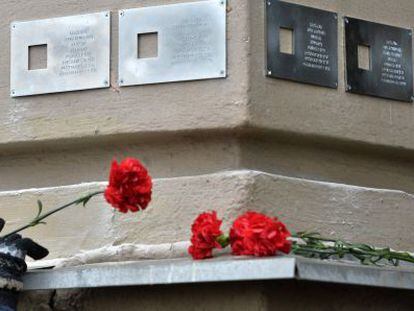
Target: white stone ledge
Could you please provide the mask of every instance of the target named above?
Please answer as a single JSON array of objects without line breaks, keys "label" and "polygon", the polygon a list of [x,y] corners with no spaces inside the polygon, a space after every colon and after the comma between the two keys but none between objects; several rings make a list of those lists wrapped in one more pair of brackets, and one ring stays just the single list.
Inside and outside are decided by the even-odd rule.
[{"label": "white stone ledge", "polygon": [[111,263],[97,264],[51,270],[44,270],[29,272],[24,278],[24,291],[54,289],[110,287],[194,283],[243,281],[280,280],[291,280],[323,282],[393,288],[414,290],[414,269],[406,268],[381,268],[329,261],[328,262],[290,257],[276,257],[259,259],[239,257],[229,257],[225,256],[203,261],[194,261],[188,258],[163,260],[154,260],[135,262]]},{"label": "white stone ledge", "polygon": [[[249,209],[280,217],[292,231],[314,230],[328,236],[339,237],[352,241],[369,243],[381,246],[389,246],[398,250],[412,251],[414,212],[414,196],[400,191],[367,188],[288,177],[247,170],[221,172],[207,175],[158,179],[154,179],[154,198],[148,209],[141,213],[122,215],[109,206],[101,197],[91,200],[87,207],[72,207],[50,218],[47,225],[29,229],[25,234],[35,239],[50,249],[51,253],[48,259],[71,257],[83,250],[92,250],[111,245],[119,245],[127,243],[148,245],[189,241],[191,223],[199,213],[210,210],[217,210],[219,217],[223,218],[223,230],[227,231],[236,217]],[[81,195],[104,188],[106,184],[101,182],[60,187],[0,192],[0,215],[10,222],[4,232],[29,221],[37,212],[36,199],[42,199],[45,210],[73,200]]]}]

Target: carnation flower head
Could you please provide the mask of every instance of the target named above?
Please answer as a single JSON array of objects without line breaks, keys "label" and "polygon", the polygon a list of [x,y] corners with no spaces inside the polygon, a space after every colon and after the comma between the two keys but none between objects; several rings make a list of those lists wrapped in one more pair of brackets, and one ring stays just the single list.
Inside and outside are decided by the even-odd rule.
[{"label": "carnation flower head", "polygon": [[218,241],[218,237],[222,236],[223,233],[220,229],[222,222],[221,220],[217,218],[217,213],[214,211],[200,214],[195,220],[192,226],[192,230],[191,245],[188,250],[188,251],[194,259],[202,259],[211,258],[213,250],[215,248],[221,249],[222,247]]},{"label": "carnation flower head", "polygon": [[245,255],[261,257],[274,255],[279,251],[286,253],[289,253],[291,249],[291,243],[288,239],[291,235],[284,224],[276,218],[272,218],[260,213],[250,211],[237,218],[230,231],[230,242],[233,255]]},{"label": "carnation flower head", "polygon": [[104,196],[107,202],[124,214],[128,212],[128,211],[135,212],[146,209],[146,208],[151,200],[152,192],[152,180],[147,170],[140,161],[134,158],[126,158],[120,164],[115,160],[113,160],[110,172],[109,183],[105,191]]}]

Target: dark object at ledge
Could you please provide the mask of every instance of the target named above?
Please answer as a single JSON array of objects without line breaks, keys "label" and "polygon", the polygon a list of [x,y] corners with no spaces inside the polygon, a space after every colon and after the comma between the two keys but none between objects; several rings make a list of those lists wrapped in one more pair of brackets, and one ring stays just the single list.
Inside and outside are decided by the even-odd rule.
[{"label": "dark object at ledge", "polygon": [[[0,239],[0,311],[12,311],[17,310],[17,305],[19,293],[23,288],[22,277],[27,270],[27,266],[25,261],[25,257],[28,256],[36,260],[46,257],[49,253],[47,249],[34,242],[32,239],[24,238],[18,234],[14,234]],[[0,231],[2,230],[5,224],[4,220],[0,218]]]}]

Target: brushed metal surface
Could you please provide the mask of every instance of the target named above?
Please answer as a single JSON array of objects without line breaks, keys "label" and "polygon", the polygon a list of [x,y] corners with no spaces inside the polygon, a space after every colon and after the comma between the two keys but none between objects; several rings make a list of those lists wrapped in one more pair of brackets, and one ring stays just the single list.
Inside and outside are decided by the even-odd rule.
[{"label": "brushed metal surface", "polygon": [[25,291],[52,289],[77,288],[90,288],[120,286],[164,285],[171,284],[215,282],[231,282],[273,280],[290,280],[322,282],[337,284],[342,284],[414,290],[414,272],[413,265],[409,264],[399,267],[384,266],[380,267],[361,265],[358,261],[309,259],[301,257],[282,256],[263,258],[238,257],[234,256],[220,256],[213,259],[202,261],[194,261],[189,258],[184,258],[157,260],[143,260],[135,262],[119,262],[94,264],[56,269],[45,269],[29,271],[23,278]]},{"label": "brushed metal surface", "polygon": [[287,257],[275,258],[264,258],[220,257],[211,260],[197,261],[187,258],[160,260],[147,260],[136,262],[123,262],[97,264],[51,270],[39,270],[27,273],[24,278],[24,290],[56,289],[71,288],[87,288],[144,285],[160,285],[190,283],[223,282],[236,281],[247,281],[277,279],[293,279],[295,274],[295,259]]},{"label": "brushed metal surface", "polygon": [[[222,78],[226,76],[226,0],[211,0],[206,1],[148,7],[124,10],[119,12],[119,86],[124,86],[159,83],[216,78]],[[157,33],[158,39],[158,56],[149,58],[138,58],[138,34]]]},{"label": "brushed metal surface", "polygon": [[[110,53],[110,11],[90,14],[20,22],[12,22],[11,27],[11,88],[10,93],[12,97],[90,89],[109,87]],[[43,69],[29,70],[29,46],[47,45],[47,67]]]}]

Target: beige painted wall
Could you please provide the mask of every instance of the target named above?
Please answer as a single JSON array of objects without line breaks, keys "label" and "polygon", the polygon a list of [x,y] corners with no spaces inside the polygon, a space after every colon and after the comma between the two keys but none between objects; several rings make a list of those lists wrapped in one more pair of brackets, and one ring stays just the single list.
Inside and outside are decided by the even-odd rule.
[{"label": "beige painted wall", "polygon": [[247,63],[249,41],[247,29],[248,19],[247,0],[238,0],[237,5],[230,7],[228,15],[228,78],[181,83],[174,83],[136,87],[117,88],[117,67],[118,50],[117,37],[118,25],[117,14],[113,14],[112,33],[112,68],[111,89],[106,89],[18,98],[9,98],[9,38],[9,23],[16,20],[28,20],[85,13],[106,10],[116,12],[120,9],[189,1],[153,0],[138,1],[126,0],[95,0],[91,1],[75,0],[66,1],[46,0],[30,0],[9,2],[3,0],[0,4],[0,40],[3,44],[0,53],[0,122],[0,150],[10,144],[23,143],[29,145],[39,141],[47,141],[64,138],[76,139],[118,134],[128,134],[133,133],[140,137],[149,133],[172,132],[199,129],[230,129],[244,122],[246,115],[247,90],[248,86]]},{"label": "beige painted wall", "polygon": [[370,187],[402,190],[414,194],[414,163],[410,155],[349,146],[337,146],[331,143],[312,142],[301,137],[276,137],[272,135],[245,135],[241,136],[224,133],[200,133],[191,135],[169,135],[140,139],[110,139],[103,141],[91,141],[87,144],[59,142],[53,147],[44,147],[0,152],[0,177],[0,191],[76,184],[82,182],[107,180],[110,161],[115,157],[136,156],[143,160],[150,170],[152,177],[166,177],[199,175],[224,170],[247,168],[284,175]]},{"label": "beige painted wall", "polygon": [[[86,211],[73,209],[50,220],[48,226],[33,229],[27,233],[51,249],[51,258],[73,255],[83,249],[92,249],[111,243],[156,243],[188,240],[190,223],[199,212],[213,208],[219,210],[227,229],[235,216],[250,208],[281,216],[293,229],[316,229],[327,235],[412,250],[414,174],[414,105],[344,93],[343,27],[339,26],[339,89],[334,90],[264,77],[264,0],[228,0],[227,40],[228,78],[224,79],[117,88],[117,14],[113,14],[112,41],[111,88],[13,99],[9,97],[9,23],[15,20],[28,20],[93,12],[190,1],[186,0],[17,0],[0,2],[0,173],[0,212],[10,221],[8,229],[18,225],[35,213],[35,202],[40,197],[47,208],[71,199],[81,193],[104,187],[103,183],[79,184],[83,182],[106,181],[110,159],[129,155],[139,157],[146,163],[156,180],[154,200],[150,208],[140,215],[118,215],[101,200],[94,200]],[[401,310],[412,310],[409,294],[397,301],[393,295],[379,291],[363,294],[358,290],[336,289],[327,296],[326,290],[288,285],[277,290],[271,287],[235,287],[224,285],[199,288],[187,287],[147,289],[105,289],[92,292],[86,302],[90,310],[106,307],[108,311],[138,304],[144,309],[182,309],[183,296],[188,298],[187,310],[200,310],[200,304],[208,301],[203,310],[217,310],[217,299],[229,301],[226,310],[275,310],[275,304],[286,310],[321,310],[320,299],[328,299],[326,310],[356,310],[354,300],[383,298],[378,304],[364,305],[364,310],[379,310],[398,305]],[[414,26],[414,2],[410,0],[290,0],[294,2],[339,12],[340,18],[344,15],[405,27]],[[68,305],[58,294],[53,300],[46,294],[45,311],[52,301]],[[299,289],[309,295],[298,301],[293,294]],[[279,175],[236,170],[249,168]],[[115,307],[106,300],[116,296]],[[211,174],[223,170],[233,170],[229,173]]]},{"label": "beige painted wall", "polygon": [[[228,0],[228,79],[222,79],[122,88],[116,88],[117,54],[117,14],[113,18],[112,74],[112,89],[85,91],[11,99],[9,95],[9,23],[14,20],[24,20],[108,10],[179,2],[162,0],[153,1],[105,0],[31,1],[0,2],[0,40],[6,43],[0,51],[0,130],[0,196],[4,213],[14,226],[32,211],[36,198],[50,193],[50,188],[26,191],[24,189],[75,185],[69,192],[62,188],[51,194],[48,207],[74,195],[73,189],[82,190],[81,182],[106,180],[110,159],[129,155],[139,157],[148,165],[154,177],[176,177],[168,180],[155,204],[166,208],[171,205],[172,214],[158,215],[149,213],[143,226],[129,232],[127,220],[124,229],[111,224],[113,216],[104,211],[94,220],[93,213],[75,225],[76,230],[60,231],[59,226],[69,220],[65,218],[37,236],[47,240],[55,256],[68,256],[77,250],[102,246],[106,240],[99,240],[100,229],[89,229],[88,222],[103,220],[105,230],[119,230],[110,241],[118,243],[126,241],[153,243],[174,241],[187,238],[189,224],[200,207],[224,209],[228,218],[249,207],[277,213],[281,210],[290,218],[293,225],[305,225],[299,214],[307,211],[295,210],[287,199],[280,208],[276,206],[280,187],[288,193],[298,208],[306,205],[315,190],[298,193],[295,184],[288,183],[285,188],[279,183],[269,180],[259,185],[269,199],[261,202],[262,206],[247,205],[250,196],[259,196],[255,192],[239,193],[239,179],[217,182],[213,200],[209,197],[212,185],[205,182],[205,174],[226,170],[249,168],[290,177],[300,177],[305,184],[321,181],[341,183],[363,187],[382,188],[405,191],[397,195],[392,191],[373,190],[363,201],[363,214],[357,214],[362,220],[354,219],[351,212],[354,200],[344,194],[343,203],[331,199],[329,187],[318,188],[319,199],[315,201],[315,212],[312,216],[315,222],[324,217],[327,209],[340,207],[345,214],[334,214],[332,223],[317,223],[324,233],[345,233],[355,225],[359,230],[353,231],[377,243],[395,243],[399,247],[411,247],[407,236],[395,242],[401,231],[392,231],[381,217],[371,224],[368,231],[362,224],[372,218],[368,207],[381,201],[384,193],[391,193],[388,204],[380,207],[398,223],[399,219],[412,220],[410,193],[414,193],[414,124],[413,105],[344,93],[343,56],[339,54],[340,82],[338,91],[264,77],[264,1]],[[325,1],[309,0],[300,3],[331,10],[344,14],[406,27],[414,23],[414,19],[409,12],[414,10],[414,4],[407,0],[397,0],[392,4],[374,0]],[[175,222],[169,224],[170,231],[154,230],[154,223],[167,222],[165,215],[180,219],[180,230],[174,231]],[[374,236],[378,225],[385,225],[387,235]],[[343,30],[340,26],[339,45],[343,52]],[[17,189],[31,195],[19,197]],[[182,211],[176,208],[183,202],[187,205]],[[63,235],[73,248],[66,248]],[[247,178],[247,182],[256,185],[256,180]],[[174,194],[179,180],[179,196]]]},{"label": "beige painted wall", "polygon": [[[1,29],[0,40],[6,43],[0,53],[0,67],[3,73],[0,78],[0,142],[0,150],[9,144],[24,143],[28,146],[34,142],[65,138],[78,139],[117,134],[134,134],[139,137],[151,133],[214,129],[255,128],[307,135],[332,138],[342,141],[351,141],[413,150],[414,140],[411,134],[414,128],[414,105],[345,93],[343,77],[343,27],[339,27],[339,55],[340,81],[338,90],[333,90],[264,77],[264,1],[230,0],[228,7],[228,78],[224,79],[124,88],[119,89],[116,84],[117,60],[117,14],[113,15],[112,40],[112,88],[63,94],[10,99],[9,94],[9,23],[14,20],[25,20],[106,10],[116,11],[117,9],[179,2],[175,1],[112,1],[66,1],[42,0],[29,5],[27,1],[13,1],[13,10],[9,10],[9,2],[0,3]],[[295,2],[338,12],[340,16],[347,15],[409,28],[414,22],[411,12],[414,8],[411,0],[396,0],[391,3],[378,0],[354,1],[299,0]]]},{"label": "beige painted wall", "polygon": [[265,67],[264,22],[264,1],[251,1],[250,6],[250,23],[251,55],[249,67],[251,85],[250,102],[249,106],[251,126],[270,131],[280,131],[312,136],[314,141],[320,137],[324,137],[356,142],[413,150],[414,144],[414,105],[344,92],[344,32],[342,19],[344,15],[411,29],[414,24],[414,2],[410,0],[385,1],[381,0],[297,0],[292,2],[302,4],[333,11],[339,13],[339,86],[338,90],[316,87],[287,81],[265,78],[263,71]]},{"label": "beige painted wall", "polygon": [[[113,14],[112,31],[112,88],[106,89],[18,98],[9,98],[9,23],[14,20],[26,20],[99,11],[180,2],[175,0],[117,1],[109,0],[79,1],[31,0],[31,1],[0,2],[0,40],[5,43],[0,51],[0,160],[0,190],[9,190],[75,184],[84,181],[106,180],[109,161],[115,156],[133,155],[143,159],[155,177],[196,175],[227,169],[250,168],[292,176],[372,187],[398,189],[414,193],[413,169],[414,163],[414,105],[345,93],[343,77],[343,28],[339,26],[339,90],[334,90],[264,77],[264,1],[228,0],[228,79],[221,79],[121,88],[117,88],[117,14]],[[317,0],[298,0],[297,3],[339,12],[340,16],[347,15],[407,27],[414,23],[414,19],[409,12],[414,6],[411,0],[387,2],[372,0],[327,1]]]},{"label": "beige painted wall", "polygon": [[[317,231],[327,236],[412,251],[414,235],[411,229],[414,222],[414,195],[399,191],[357,187],[263,173],[254,171],[243,170],[196,176],[156,179],[154,186],[154,198],[149,208],[142,213],[121,215],[108,205],[101,196],[90,201],[87,208],[73,207],[49,218],[47,226],[40,226],[27,230],[25,234],[43,243],[51,252],[48,259],[69,257],[83,250],[90,250],[110,245],[118,245],[123,243],[154,244],[188,241],[192,222],[198,214],[214,209],[223,220],[223,230],[228,231],[234,219],[245,211],[253,210],[277,216],[293,231]],[[5,232],[27,223],[36,214],[36,200],[41,199],[46,210],[75,199],[82,195],[104,188],[107,183],[90,183],[73,186],[35,189],[0,193],[0,204],[3,216],[10,221],[5,228]]]}]

